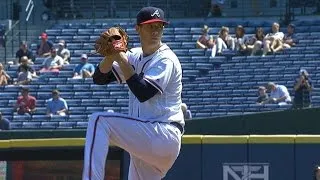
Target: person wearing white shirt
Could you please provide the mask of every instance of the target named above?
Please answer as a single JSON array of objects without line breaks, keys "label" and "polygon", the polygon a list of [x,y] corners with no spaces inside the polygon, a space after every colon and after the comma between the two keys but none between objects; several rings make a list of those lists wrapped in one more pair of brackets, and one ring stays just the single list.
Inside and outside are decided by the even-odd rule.
[{"label": "person wearing white shirt", "polygon": [[64,64],[69,64],[70,58],[71,55],[69,50],[66,48],[66,44],[64,40],[60,40],[58,44],[59,46],[58,50],[57,51],[57,55],[60,56],[63,60]]},{"label": "person wearing white shirt", "polygon": [[267,90],[270,91],[270,97],[269,102],[271,103],[280,104],[278,105],[285,104],[290,104],[291,102],[291,98],[287,88],[283,85],[278,85],[272,82],[269,82],[267,85]]},{"label": "person wearing white shirt", "polygon": [[59,71],[63,66],[64,62],[63,64],[63,59],[59,56],[57,54],[57,50],[54,48],[52,48],[51,51],[51,56],[45,59],[42,65],[42,70],[41,68],[40,72],[59,72]]},{"label": "person wearing white shirt", "polygon": [[272,28],[272,33],[267,34],[264,39],[263,52],[262,56],[264,56],[269,52],[273,52],[273,48],[274,49],[278,46],[282,46],[282,44],[281,43],[284,37],[284,33],[283,32],[279,32],[280,26],[278,23],[273,23]]}]

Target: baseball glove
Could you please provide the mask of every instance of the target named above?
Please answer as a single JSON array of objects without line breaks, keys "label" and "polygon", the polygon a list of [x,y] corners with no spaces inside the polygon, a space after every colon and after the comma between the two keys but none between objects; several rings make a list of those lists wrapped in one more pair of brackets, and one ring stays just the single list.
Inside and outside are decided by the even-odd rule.
[{"label": "baseball glove", "polygon": [[95,51],[103,56],[111,56],[120,52],[125,52],[129,49],[127,48],[128,44],[128,36],[126,32],[120,27],[112,27],[107,30],[103,32],[102,33],[95,43]]}]

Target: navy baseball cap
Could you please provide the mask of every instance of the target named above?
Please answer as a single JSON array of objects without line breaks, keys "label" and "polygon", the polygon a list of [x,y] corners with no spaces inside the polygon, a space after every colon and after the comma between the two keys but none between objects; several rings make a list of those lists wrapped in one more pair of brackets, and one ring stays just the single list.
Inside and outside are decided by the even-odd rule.
[{"label": "navy baseball cap", "polygon": [[147,24],[157,22],[162,22],[166,24],[168,24],[167,20],[166,22],[164,16],[164,11],[162,9],[155,7],[144,7],[138,12],[137,17],[137,24]]}]

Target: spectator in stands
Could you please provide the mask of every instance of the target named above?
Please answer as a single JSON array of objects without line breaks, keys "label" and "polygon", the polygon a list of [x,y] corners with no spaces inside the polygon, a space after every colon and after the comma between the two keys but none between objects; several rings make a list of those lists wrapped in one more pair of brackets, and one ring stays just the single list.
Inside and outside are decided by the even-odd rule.
[{"label": "spectator in stands", "polygon": [[11,77],[8,75],[4,69],[4,65],[3,67],[2,63],[0,63],[0,86],[1,86],[9,84],[10,80],[11,82]]},{"label": "spectator in stands", "polygon": [[53,43],[52,42],[48,40],[48,37],[46,33],[42,33],[41,36],[41,40],[40,45],[38,45],[37,51],[37,55],[40,57],[47,57],[51,55],[50,51],[53,47]]},{"label": "spectator in stands", "polygon": [[287,34],[285,35],[284,36],[283,40],[277,39],[275,39],[272,43],[277,45],[276,48],[272,48],[272,45],[271,48],[274,53],[284,49],[286,49],[290,48],[296,44],[296,40],[294,32],[295,26],[294,24],[289,24],[287,28]]},{"label": "spectator in stands", "polygon": [[258,89],[259,96],[256,102],[258,104],[263,104],[267,103],[269,98],[267,92],[266,93],[266,88],[264,86],[260,86]]},{"label": "spectator in stands", "polygon": [[295,25],[293,24],[289,24],[287,28],[287,34],[285,34],[283,41],[282,46],[276,49],[274,49],[274,53],[275,52],[279,51],[283,49],[288,49],[296,45],[297,41],[295,33]]},{"label": "spectator in stands", "polygon": [[28,66],[26,65],[23,65],[19,66],[19,67],[21,71],[19,72],[17,80],[15,84],[20,85],[26,85],[30,83],[32,79],[32,74],[29,70]]},{"label": "spectator in stands", "polygon": [[3,117],[1,111],[0,114],[0,130],[10,130],[10,122],[7,118]]},{"label": "spectator in stands", "polygon": [[57,52],[57,55],[61,57],[63,60],[64,64],[69,64],[70,62],[70,51],[66,48],[66,44],[64,40],[59,40],[58,46],[59,45]]},{"label": "spectator in stands", "polygon": [[36,73],[36,72],[33,67],[28,64],[28,60],[29,61],[27,56],[25,56],[21,57],[21,59],[20,64],[17,70],[17,75],[18,77],[19,73],[23,71],[23,66],[26,66],[27,67],[27,71],[31,72],[32,77],[34,78],[38,77]]},{"label": "spectator in stands", "polygon": [[224,0],[211,0],[211,7],[209,12],[207,16],[208,17],[213,17],[211,16],[218,17],[222,16],[221,5],[225,4],[224,3]]},{"label": "spectator in stands", "polygon": [[52,48],[51,51],[51,56],[45,59],[42,65],[42,70],[41,68],[40,72],[59,72],[61,68],[62,68],[64,63],[63,64],[63,59],[59,56],[57,56],[57,50],[54,48]]},{"label": "spectator in stands", "polygon": [[279,105],[286,104],[290,104],[291,102],[291,98],[287,88],[283,85],[278,85],[272,82],[269,82],[267,85],[267,89],[270,93],[270,97],[268,101],[268,103],[279,104]]},{"label": "spectator in stands", "polygon": [[252,56],[256,55],[257,51],[261,49],[263,44],[263,42],[265,35],[263,28],[260,27],[256,29],[256,33],[255,34],[249,41],[247,45],[247,50],[250,51],[251,51],[251,56]]},{"label": "spectator in stands", "polygon": [[202,30],[202,34],[198,40],[197,39],[196,46],[197,48],[206,49],[212,49],[214,45],[214,43],[213,36],[211,36],[208,34],[210,29],[208,29],[210,28],[206,25],[205,24]]},{"label": "spectator in stands", "polygon": [[281,26],[277,23],[273,23],[272,28],[272,33],[267,34],[264,39],[263,49],[263,53],[262,56],[268,55],[266,54],[270,52],[272,52],[273,54],[275,48],[282,47],[282,42],[284,37],[284,33],[279,31],[280,27]]},{"label": "spectator in stands", "polygon": [[220,31],[219,34],[218,38],[217,39],[217,55],[222,55],[223,50],[234,50],[235,46],[234,47],[233,41],[231,37],[230,35],[229,37],[229,28],[223,26]]},{"label": "spectator in stands", "polygon": [[17,62],[20,64],[21,62],[21,58],[23,57],[27,57],[28,62],[26,63],[30,64],[34,64],[33,63],[35,59],[33,54],[31,50],[28,49],[28,46],[26,41],[21,41],[20,44],[20,48],[16,53]]},{"label": "spectator in stands", "polygon": [[19,115],[30,114],[34,113],[36,110],[36,102],[37,102],[36,98],[30,95],[29,94],[29,89],[27,87],[23,87],[21,90],[21,96],[18,97],[14,108],[15,110]]},{"label": "spectator in stands", "polygon": [[88,63],[88,58],[87,54],[82,54],[81,57],[81,64],[79,64],[75,67],[74,71],[74,75],[73,78],[91,78],[94,73],[95,69],[94,65],[90,63]]},{"label": "spectator in stands", "polygon": [[49,99],[47,103],[47,115],[52,116],[52,115],[56,115],[65,116],[68,110],[67,102],[62,98],[60,96],[60,92],[57,90],[53,90],[52,93],[52,98]]},{"label": "spectator in stands", "polygon": [[236,31],[235,36],[232,40],[234,41],[233,44],[234,47],[232,48],[234,49],[241,54],[245,54],[243,53],[245,52],[247,48],[246,45],[249,40],[248,36],[245,36],[245,30],[243,26],[239,25],[236,27]]},{"label": "spectator in stands", "polygon": [[182,111],[184,115],[184,118],[185,120],[192,119],[192,116],[191,111],[190,111],[185,103],[182,103],[181,106]]},{"label": "spectator in stands", "polygon": [[294,87],[295,92],[294,99],[294,108],[298,109],[302,108],[311,107],[311,98],[310,94],[312,90],[312,81],[310,77],[309,78],[309,74],[305,69],[301,69],[299,75],[299,76],[296,80]]}]

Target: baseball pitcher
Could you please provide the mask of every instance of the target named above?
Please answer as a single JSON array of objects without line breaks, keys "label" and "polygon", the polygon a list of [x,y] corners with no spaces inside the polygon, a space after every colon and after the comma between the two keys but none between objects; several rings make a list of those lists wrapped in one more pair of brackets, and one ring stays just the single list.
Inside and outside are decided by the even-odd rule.
[{"label": "baseball pitcher", "polygon": [[93,113],[89,119],[86,137],[83,174],[83,180],[103,180],[105,175],[105,167],[108,150],[110,143],[119,147],[127,151],[130,155],[129,180],[159,180],[163,178],[174,163],[180,152],[181,141],[181,137],[184,131],[184,120],[183,113],[181,109],[182,71],[179,60],[172,50],[165,44],[161,42],[164,26],[169,23],[165,21],[163,9],[153,7],[146,7],[141,9],[137,15],[137,23],[135,28],[140,37],[141,47],[131,49],[127,51],[128,37],[125,31],[118,27],[113,27],[102,33],[100,37],[96,42],[95,48],[97,52],[104,56],[93,76],[93,83],[103,85],[115,81],[119,83],[127,83],[129,90],[129,114],[127,115],[117,113],[101,112]]}]

